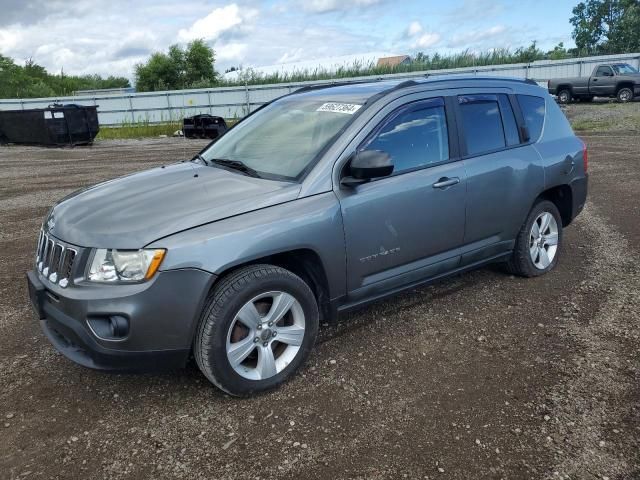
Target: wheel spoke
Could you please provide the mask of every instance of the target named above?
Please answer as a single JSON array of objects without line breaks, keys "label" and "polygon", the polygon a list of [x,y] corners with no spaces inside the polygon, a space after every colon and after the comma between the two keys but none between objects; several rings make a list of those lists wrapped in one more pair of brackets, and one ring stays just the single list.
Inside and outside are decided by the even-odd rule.
[{"label": "wheel spoke", "polygon": [[558,243],[558,234],[556,233],[551,233],[545,236],[545,244],[551,246],[557,245]]},{"label": "wheel spoke", "polygon": [[294,346],[300,346],[303,340],[305,331],[304,327],[301,327],[297,325],[279,328],[278,327],[276,340],[283,343]]},{"label": "wheel spoke", "polygon": [[531,231],[531,237],[532,235],[534,242],[540,235],[540,229],[537,221],[538,220],[534,221]]},{"label": "wheel spoke", "polygon": [[291,308],[296,301],[294,297],[286,292],[281,292],[273,297],[273,303],[269,311],[264,319],[275,324],[283,318],[284,316]]},{"label": "wheel spoke", "polygon": [[546,212],[541,215],[540,235],[544,235],[548,228],[552,218],[551,214],[550,214]]},{"label": "wheel spoke", "polygon": [[249,302],[240,309],[237,315],[239,321],[252,330],[256,328],[260,324],[262,319],[255,306],[253,302]]},{"label": "wheel spoke", "polygon": [[227,355],[230,362],[233,367],[236,367],[246,359],[249,354],[253,351],[256,346],[253,340],[253,335],[249,335],[244,339],[238,342],[230,344],[227,349]]},{"label": "wheel spoke", "polygon": [[547,250],[544,248],[540,248],[539,251],[539,255],[540,259],[539,262],[542,268],[547,268],[550,264],[551,262],[549,258]]},{"label": "wheel spoke", "polygon": [[275,358],[272,350],[270,346],[261,346],[258,350],[258,362],[256,368],[259,375],[261,379],[265,379],[273,376],[277,374],[277,370],[275,362]]},{"label": "wheel spoke", "polygon": [[532,262],[535,264],[539,254],[539,248],[537,244],[537,243],[530,247],[530,254]]}]

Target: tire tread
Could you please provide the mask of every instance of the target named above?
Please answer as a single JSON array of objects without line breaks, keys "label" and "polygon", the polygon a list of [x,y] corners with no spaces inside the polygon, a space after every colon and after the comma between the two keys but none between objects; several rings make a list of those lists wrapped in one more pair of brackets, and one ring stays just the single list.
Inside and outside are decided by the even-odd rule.
[{"label": "tire tread", "polygon": [[[313,297],[312,291],[302,279],[288,270],[274,265],[266,264],[256,264],[240,268],[223,277],[210,292],[205,301],[203,311],[198,326],[194,342],[194,357],[198,366],[205,376],[218,388],[233,396],[241,396],[226,388],[222,382],[217,378],[213,369],[213,360],[209,354],[209,347],[212,336],[212,330],[224,305],[234,297],[240,294],[253,282],[266,278],[275,276],[288,277],[305,285]],[[272,387],[275,388],[287,379],[283,378]]]}]

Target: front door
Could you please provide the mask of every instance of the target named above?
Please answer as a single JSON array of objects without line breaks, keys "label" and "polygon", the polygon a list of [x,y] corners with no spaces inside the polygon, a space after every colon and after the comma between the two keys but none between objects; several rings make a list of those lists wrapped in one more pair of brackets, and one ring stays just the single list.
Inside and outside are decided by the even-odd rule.
[{"label": "front door", "polygon": [[461,246],[464,236],[466,177],[463,161],[451,158],[449,144],[451,124],[447,122],[447,114],[443,99],[438,98],[408,104],[391,113],[360,146],[359,150],[381,150],[390,154],[394,167],[393,175],[351,188],[341,187],[337,192],[342,210],[347,256],[347,284],[350,300],[373,297],[456,267],[460,257],[454,250]]},{"label": "front door", "polygon": [[615,93],[616,80],[611,67],[607,66],[598,67],[594,76],[590,80],[589,89],[591,94],[596,95],[601,95],[605,96]]}]

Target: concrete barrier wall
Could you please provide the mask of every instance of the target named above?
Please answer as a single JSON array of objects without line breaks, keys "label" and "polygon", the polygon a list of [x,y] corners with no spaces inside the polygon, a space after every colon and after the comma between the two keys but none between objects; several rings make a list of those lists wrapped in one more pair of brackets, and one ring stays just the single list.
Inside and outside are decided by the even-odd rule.
[{"label": "concrete barrier wall", "polygon": [[[125,123],[147,121],[153,123],[161,123],[200,113],[207,113],[228,118],[240,118],[267,102],[307,85],[330,84],[332,80],[218,88],[110,95],[76,96],[49,98],[0,100],[0,110],[42,108],[54,103],[72,103],[84,105],[97,105],[100,124],[104,126],[116,126]],[[523,64],[498,65],[427,71],[353,78],[339,81],[352,81],[380,79],[408,79],[426,75],[465,74],[488,76],[502,76],[533,79],[545,87],[547,79],[590,75],[594,66],[600,63],[617,62],[630,63],[640,69],[640,53],[589,57],[563,60],[546,60]]]}]

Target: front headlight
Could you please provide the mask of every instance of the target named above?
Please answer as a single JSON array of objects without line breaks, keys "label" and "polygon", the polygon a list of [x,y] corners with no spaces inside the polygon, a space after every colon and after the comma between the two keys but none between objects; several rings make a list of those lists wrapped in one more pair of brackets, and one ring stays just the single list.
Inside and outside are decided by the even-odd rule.
[{"label": "front headlight", "polygon": [[162,249],[124,250],[101,249],[95,249],[88,275],[88,280],[98,282],[135,282],[151,279],[158,269],[164,257],[166,250]]}]

